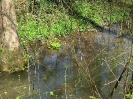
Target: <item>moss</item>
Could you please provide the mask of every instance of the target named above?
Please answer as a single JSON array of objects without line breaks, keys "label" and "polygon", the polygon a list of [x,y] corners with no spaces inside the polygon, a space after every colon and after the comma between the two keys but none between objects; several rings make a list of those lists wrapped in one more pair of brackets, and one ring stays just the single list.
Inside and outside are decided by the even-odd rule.
[{"label": "moss", "polygon": [[0,70],[3,71],[11,73],[14,72],[18,71],[25,70],[25,69],[28,64],[28,59],[25,59],[24,55],[22,50],[18,49],[16,49],[13,51],[11,51],[7,49],[4,49],[6,50],[2,50],[4,51],[0,53],[0,57],[1,55],[0,60],[1,60],[0,63]]},{"label": "moss", "polygon": [[[8,72],[8,73],[13,73],[13,72],[21,71],[27,69],[27,66],[28,66],[28,59],[24,59],[24,61],[20,63],[19,63],[16,65],[13,64],[11,65],[11,64],[6,64],[4,62],[3,63],[2,62],[0,67],[0,71]],[[16,64],[16,63],[15,64]]]}]

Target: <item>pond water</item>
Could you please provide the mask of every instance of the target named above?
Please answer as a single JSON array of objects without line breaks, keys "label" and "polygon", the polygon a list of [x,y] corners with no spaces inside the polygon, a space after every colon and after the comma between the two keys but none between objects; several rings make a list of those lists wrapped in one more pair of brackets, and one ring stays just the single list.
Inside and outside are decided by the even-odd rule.
[{"label": "pond water", "polygon": [[[1,73],[0,82],[0,99],[16,99],[16,97],[20,97],[20,99],[100,99],[99,96],[103,99],[109,99],[107,98],[112,91],[116,82],[122,71],[124,67],[132,53],[132,41],[126,37],[124,38],[117,38],[119,31],[119,27],[116,28],[112,27],[112,32],[109,33],[106,29],[104,32],[92,31],[82,33],[82,32],[73,33],[73,35],[69,35],[64,37],[58,38],[67,43],[62,45],[62,49],[58,51],[51,51],[47,48],[45,44],[40,47],[38,51],[34,50],[37,48],[30,50],[30,53],[34,54],[35,59],[30,59],[30,67],[28,71],[17,72],[11,74]],[[113,94],[112,99],[122,99],[124,90],[124,83],[127,81],[127,83],[130,82],[131,76],[131,71],[128,76],[128,82],[126,76],[127,73],[124,73],[123,77],[120,82],[117,88]]]}]

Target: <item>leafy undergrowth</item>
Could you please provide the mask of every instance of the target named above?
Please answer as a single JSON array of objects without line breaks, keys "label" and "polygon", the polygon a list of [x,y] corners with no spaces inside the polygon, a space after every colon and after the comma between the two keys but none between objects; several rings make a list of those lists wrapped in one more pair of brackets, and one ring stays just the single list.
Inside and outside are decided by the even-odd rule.
[{"label": "leafy undergrowth", "polygon": [[35,41],[36,39],[38,40],[49,39],[53,38],[56,36],[60,36],[71,33],[74,31],[78,30],[85,31],[90,29],[93,28],[92,24],[94,24],[94,23],[100,26],[111,23],[115,23],[119,22],[123,20],[123,15],[126,19],[129,11],[129,9],[126,9],[123,14],[123,9],[122,11],[121,7],[113,5],[111,6],[109,2],[106,1],[102,2],[99,0],[94,2],[85,0],[82,1],[78,0],[73,1],[72,4],[69,2],[60,3],[58,2],[43,0],[45,1],[38,1],[36,5],[34,7],[30,2],[25,5],[27,8],[29,10],[25,10],[27,9],[23,7],[24,5],[22,4],[16,5],[17,7],[15,8],[20,8],[17,13],[23,13],[21,14],[17,14],[18,21],[19,27],[18,27],[20,38],[26,42],[29,41]]}]

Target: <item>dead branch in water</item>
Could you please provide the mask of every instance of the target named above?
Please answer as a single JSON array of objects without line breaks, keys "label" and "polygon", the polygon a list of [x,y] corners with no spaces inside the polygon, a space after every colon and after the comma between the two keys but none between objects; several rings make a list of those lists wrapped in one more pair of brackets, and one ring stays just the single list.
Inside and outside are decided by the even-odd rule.
[{"label": "dead branch in water", "polygon": [[127,69],[128,65],[129,65],[131,60],[133,57],[133,56],[131,56],[128,61],[125,65],[122,72],[119,77],[117,81],[116,82],[115,87],[114,85],[113,89],[109,95],[108,98],[109,99],[113,96],[113,94],[118,86],[120,81],[121,81],[121,80],[123,76],[123,75]]}]

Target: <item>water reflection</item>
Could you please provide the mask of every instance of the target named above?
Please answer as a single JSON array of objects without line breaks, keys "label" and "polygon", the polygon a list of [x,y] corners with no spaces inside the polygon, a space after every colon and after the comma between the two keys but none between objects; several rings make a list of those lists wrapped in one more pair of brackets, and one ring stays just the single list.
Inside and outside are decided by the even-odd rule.
[{"label": "water reflection", "polygon": [[26,99],[27,96],[28,98],[28,89],[27,91],[28,87],[28,82],[27,77],[28,73],[26,72],[18,72],[10,74],[4,73],[3,72],[0,78],[0,99],[15,99],[19,96],[20,96]]},{"label": "water reflection", "polygon": [[[67,42],[70,46],[73,39],[74,39],[75,43],[73,43],[71,47],[66,46],[68,45],[64,45],[63,46],[62,50],[53,52],[48,54],[46,48],[42,47],[42,53],[38,54],[38,61],[31,61],[30,64],[29,73],[25,72],[13,74],[7,76],[6,74],[1,77],[0,80],[1,80],[0,91],[2,98],[12,97],[15,98],[19,95],[23,97],[23,99],[45,99],[56,99],[54,98],[61,99],[63,98],[68,99],[89,99],[90,96],[94,96],[97,97],[96,94],[97,96],[96,87],[103,99],[106,99],[111,91],[115,84],[117,79],[120,75],[131,54],[132,44],[131,40],[130,40],[126,38],[118,38],[112,34],[106,33],[108,31],[104,31],[103,33],[99,32],[95,33],[91,32],[87,33],[82,33],[82,37],[76,37],[76,36],[72,39],[68,37],[68,42]],[[123,77],[121,82],[114,94],[113,99],[123,98],[123,95],[118,93],[123,91],[124,83],[126,78],[124,77]],[[21,94],[23,93],[18,94],[15,88],[15,84],[17,86],[23,85],[23,82],[25,82],[26,90],[22,91],[25,93]],[[9,79],[14,78],[14,81],[10,84],[4,80],[5,78]],[[9,93],[6,97],[3,92],[6,90],[7,91],[8,90],[10,94]],[[18,79],[18,75],[22,75],[20,79],[20,82]],[[115,28],[115,32],[119,32],[120,31]],[[8,86],[6,85],[10,85],[10,87],[5,87],[3,86]],[[24,97],[22,94],[26,94]],[[16,94],[12,94],[15,93],[16,91]]]}]

